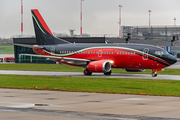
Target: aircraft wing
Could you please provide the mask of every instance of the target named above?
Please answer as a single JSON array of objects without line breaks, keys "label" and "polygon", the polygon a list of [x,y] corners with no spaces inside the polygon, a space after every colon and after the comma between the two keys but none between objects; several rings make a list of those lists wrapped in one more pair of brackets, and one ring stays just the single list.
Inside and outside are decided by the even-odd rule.
[{"label": "aircraft wing", "polygon": [[18,44],[14,43],[12,44],[15,45],[25,47],[31,48],[42,49],[43,47],[44,46],[32,45],[22,44]]},{"label": "aircraft wing", "polygon": [[55,60],[53,61],[60,59],[61,59],[62,62],[66,62],[72,64],[83,65],[87,65],[87,62],[92,61],[88,59],[71,58],[63,57],[49,56],[43,55],[29,54],[21,54],[27,56],[31,56],[38,57],[47,58],[47,60]]}]

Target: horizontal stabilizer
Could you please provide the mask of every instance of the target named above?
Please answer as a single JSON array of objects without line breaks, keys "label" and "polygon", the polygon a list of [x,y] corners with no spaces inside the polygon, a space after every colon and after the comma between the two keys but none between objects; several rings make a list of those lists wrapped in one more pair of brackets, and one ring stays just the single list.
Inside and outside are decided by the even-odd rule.
[{"label": "horizontal stabilizer", "polygon": [[19,44],[13,43],[13,45],[25,47],[31,48],[42,49],[43,47],[44,46],[33,45],[21,44]]}]

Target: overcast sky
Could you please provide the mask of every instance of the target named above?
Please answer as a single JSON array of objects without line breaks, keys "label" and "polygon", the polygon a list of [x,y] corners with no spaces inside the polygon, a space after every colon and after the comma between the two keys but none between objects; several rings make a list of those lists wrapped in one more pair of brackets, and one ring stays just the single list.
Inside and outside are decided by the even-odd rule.
[{"label": "overcast sky", "polygon": [[[180,0],[83,0],[83,33],[94,34],[118,34],[119,7],[118,9],[119,4],[123,5],[122,10],[122,26],[148,26],[149,22],[149,15],[148,10],[151,10],[151,26],[158,25],[174,25],[174,17],[176,17],[176,24],[179,25],[180,21]],[[61,33],[69,33],[69,29],[75,29],[75,34],[80,34],[80,0],[23,0],[24,8],[24,35],[34,35],[34,30],[33,26],[31,13],[31,9],[38,9],[47,24],[52,32]],[[21,33],[20,29],[21,19],[21,0],[0,0],[0,38],[6,37],[10,37],[13,35],[20,35]]]}]

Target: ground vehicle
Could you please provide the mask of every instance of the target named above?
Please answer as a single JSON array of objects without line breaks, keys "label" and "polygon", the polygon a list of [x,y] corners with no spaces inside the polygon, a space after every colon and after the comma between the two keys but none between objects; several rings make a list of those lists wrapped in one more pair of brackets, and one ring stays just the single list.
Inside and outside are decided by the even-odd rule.
[{"label": "ground vehicle", "polygon": [[14,62],[14,57],[5,57],[4,60],[6,62]]}]

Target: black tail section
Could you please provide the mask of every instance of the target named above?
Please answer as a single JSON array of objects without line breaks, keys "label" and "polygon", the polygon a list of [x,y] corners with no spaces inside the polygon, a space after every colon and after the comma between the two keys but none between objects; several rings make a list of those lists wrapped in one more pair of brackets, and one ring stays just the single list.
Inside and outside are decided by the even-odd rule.
[{"label": "black tail section", "polygon": [[31,10],[32,14],[32,15],[34,26],[36,36],[36,40],[38,45],[45,45],[60,44],[66,44],[70,43],[66,41],[55,37],[54,36],[45,22],[41,15],[37,9],[33,9]]}]

